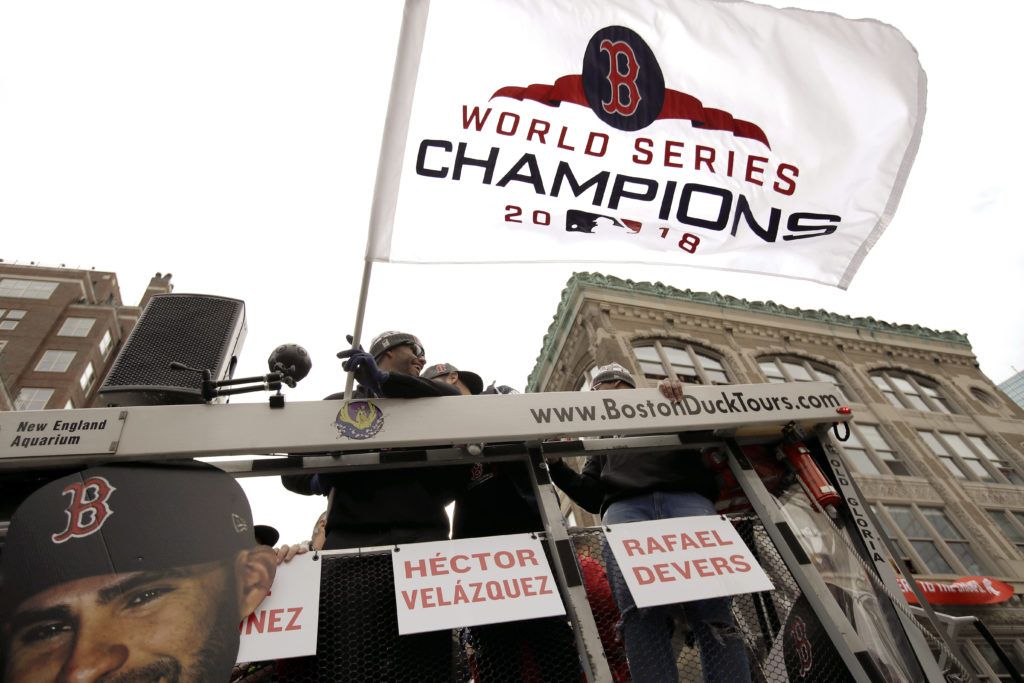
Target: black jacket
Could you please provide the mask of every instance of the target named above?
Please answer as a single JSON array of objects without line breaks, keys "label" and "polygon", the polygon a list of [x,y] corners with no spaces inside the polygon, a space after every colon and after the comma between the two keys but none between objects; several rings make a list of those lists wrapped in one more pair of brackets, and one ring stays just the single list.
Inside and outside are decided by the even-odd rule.
[{"label": "black jacket", "polygon": [[511,462],[477,463],[472,466],[470,480],[464,491],[456,498],[452,524],[452,538],[456,539],[531,532],[544,530],[527,468],[531,465],[525,462]]},{"label": "black jacket", "polygon": [[[448,539],[449,523],[445,508],[464,487],[469,477],[469,467],[464,465],[385,470],[370,470],[282,476],[282,483],[288,490],[305,495],[332,495],[327,518],[325,549],[373,546]],[[409,398],[460,395],[453,386],[393,372],[382,387],[384,396],[390,398]],[[367,398],[367,393],[361,386],[353,395],[357,398]],[[345,398],[343,392],[329,395],[325,400]]]},{"label": "black jacket", "polygon": [[718,498],[718,488],[712,473],[704,466],[700,452],[695,450],[681,450],[673,453],[647,454],[614,454],[589,457],[581,473],[577,473],[561,461],[549,465],[552,479],[572,500],[589,512],[602,514],[612,502],[649,492],[693,492],[704,496],[713,502]]}]

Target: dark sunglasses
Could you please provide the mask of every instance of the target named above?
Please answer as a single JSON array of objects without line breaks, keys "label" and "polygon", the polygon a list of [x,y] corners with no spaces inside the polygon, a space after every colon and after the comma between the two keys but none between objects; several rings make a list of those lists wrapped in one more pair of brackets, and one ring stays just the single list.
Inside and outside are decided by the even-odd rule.
[{"label": "dark sunglasses", "polygon": [[414,343],[408,343],[403,345],[410,347],[416,357],[420,357],[425,358],[425,352],[422,346],[418,344]]}]

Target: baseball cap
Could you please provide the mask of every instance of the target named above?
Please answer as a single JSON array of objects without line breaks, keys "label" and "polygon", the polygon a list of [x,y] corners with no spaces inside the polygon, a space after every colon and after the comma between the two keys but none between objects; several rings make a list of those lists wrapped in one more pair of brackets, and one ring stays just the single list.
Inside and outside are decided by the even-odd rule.
[{"label": "baseball cap", "polygon": [[405,344],[417,345],[422,350],[423,346],[419,339],[413,334],[397,331],[388,331],[380,334],[373,339],[370,345],[369,352],[375,359],[379,359],[380,355],[393,348]]},{"label": "baseball cap", "polygon": [[521,392],[508,385],[496,385],[496,382],[493,382],[481,393],[486,394],[517,394]]},{"label": "baseball cap", "polygon": [[258,544],[272,547],[275,546],[280,538],[280,532],[275,528],[268,525],[255,525],[254,528],[255,539]]},{"label": "baseball cap", "polygon": [[6,615],[22,601],[52,587],[80,579],[103,575],[159,570],[231,559],[241,550],[256,547],[251,510],[243,490],[229,474],[202,462],[187,462],[110,465],[86,469],[48,483],[29,496],[13,513],[0,562],[3,590],[0,599],[0,615]]},{"label": "baseball cap", "polygon": [[480,376],[475,373],[467,371],[460,371],[453,365],[446,363],[441,363],[427,367],[421,372],[420,376],[426,379],[434,379],[440,376],[449,374],[453,372],[457,373],[460,380],[469,388],[472,395],[478,395],[482,393],[483,389],[483,382]]},{"label": "baseball cap", "polygon": [[598,368],[591,383],[591,389],[602,383],[619,380],[629,384],[631,387],[636,388],[636,383],[631,373],[624,367],[617,363],[612,363]]}]

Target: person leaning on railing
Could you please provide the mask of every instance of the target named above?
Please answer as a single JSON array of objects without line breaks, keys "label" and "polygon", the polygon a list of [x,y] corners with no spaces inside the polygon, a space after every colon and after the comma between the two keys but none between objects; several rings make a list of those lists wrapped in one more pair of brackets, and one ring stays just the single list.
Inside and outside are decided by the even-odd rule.
[{"label": "person leaning on railing", "polygon": [[[330,503],[326,519],[324,549],[365,548],[448,539],[449,521],[445,510],[468,479],[468,467],[463,465],[383,470],[341,471],[327,474],[282,476],[285,488],[306,495],[330,495]],[[318,662],[318,667],[344,666],[353,680],[447,680],[451,678],[451,631],[438,631],[397,637],[395,597],[390,577],[390,559],[386,554],[369,555],[356,562],[325,562],[325,585],[364,586],[341,592],[341,598],[321,606],[321,636],[327,628],[334,643],[335,662]],[[457,387],[418,376],[425,365],[425,351],[417,336],[402,332],[384,332],[372,341],[368,352],[356,347],[339,353],[345,370],[353,373],[360,386],[352,396],[356,398],[406,398],[459,396]],[[326,399],[345,398],[340,392]]]},{"label": "person leaning on railing", "polygon": [[[698,451],[646,455],[612,454],[589,457],[580,474],[558,459],[548,461],[552,479],[571,499],[589,512],[602,514],[605,525],[679,517],[717,514],[713,504],[718,492],[713,475],[704,465]],[[675,681],[678,675],[671,639],[671,619],[664,607],[637,608],[611,552],[606,546],[604,551],[608,574],[622,617],[622,629],[631,675],[636,683]],[[735,683],[750,680],[749,665],[741,633],[733,619],[729,597],[683,602],[682,607],[699,644],[704,681]],[[599,368],[590,388],[600,391],[636,388],[632,373],[615,363]],[[658,388],[668,400],[682,400],[682,383],[677,380],[663,380]]]}]

